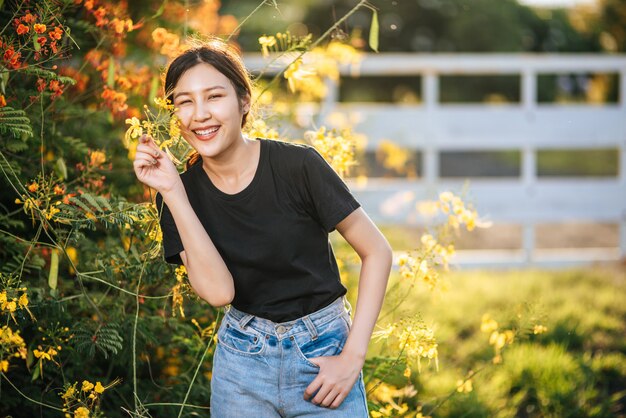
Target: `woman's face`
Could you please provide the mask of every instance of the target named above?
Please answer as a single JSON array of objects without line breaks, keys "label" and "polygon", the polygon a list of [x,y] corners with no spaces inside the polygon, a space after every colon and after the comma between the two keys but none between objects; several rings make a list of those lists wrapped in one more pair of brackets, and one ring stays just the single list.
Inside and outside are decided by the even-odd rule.
[{"label": "woman's face", "polygon": [[243,114],[249,110],[249,98],[245,99],[241,106],[235,90],[229,79],[210,64],[199,63],[182,74],[173,91],[173,103],[177,109],[176,113],[181,121],[182,135],[201,156],[216,157],[235,142],[241,138],[241,125]]}]

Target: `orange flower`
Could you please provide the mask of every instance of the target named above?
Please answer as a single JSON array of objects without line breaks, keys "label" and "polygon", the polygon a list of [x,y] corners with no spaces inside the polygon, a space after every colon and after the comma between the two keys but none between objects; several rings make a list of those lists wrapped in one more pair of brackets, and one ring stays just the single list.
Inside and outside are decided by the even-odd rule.
[{"label": "orange flower", "polygon": [[0,108],[3,107],[5,107],[7,105],[6,100],[4,96],[0,94]]},{"label": "orange flower", "polygon": [[45,32],[47,28],[45,24],[40,24],[38,23],[34,25],[34,29],[36,33],[41,34]]},{"label": "orange flower", "polygon": [[45,90],[46,86],[46,82],[44,79],[38,78],[37,83],[37,88],[39,92],[43,92]]},{"label": "orange flower", "polygon": [[52,97],[55,98],[59,96],[63,93],[63,85],[58,82],[60,81],[56,80],[51,80],[48,86],[49,90],[53,92],[54,93]]},{"label": "orange flower", "polygon": [[31,192],[36,192],[38,189],[38,184],[35,182],[28,185],[28,190]]},{"label": "orange flower", "polygon": [[28,24],[32,24],[36,21],[36,17],[29,12],[28,12],[23,16],[22,15],[21,20],[24,22]]},{"label": "orange flower", "polygon": [[58,27],[55,27],[54,30],[50,31],[48,34],[50,38],[51,39],[60,40],[63,34],[63,30]]},{"label": "orange flower", "polygon": [[65,191],[63,186],[56,184],[58,185],[55,185],[53,190],[56,195],[62,195]]},{"label": "orange flower", "polygon": [[16,31],[18,35],[22,35],[29,32],[29,27],[24,25],[25,24],[19,24],[16,30]]},{"label": "orange flower", "polygon": [[21,56],[21,52],[15,52],[12,46],[5,51],[5,52],[3,56],[4,60],[8,63],[9,68],[16,69],[20,68],[21,64],[19,60]]},{"label": "orange flower", "polygon": [[47,38],[44,36],[42,36],[37,38],[37,41],[40,46],[44,46],[47,41]]},{"label": "orange flower", "polygon": [[108,23],[108,19],[106,19],[106,9],[103,7],[99,7],[98,9],[93,12],[93,14],[96,19],[96,26],[101,27],[107,24]]}]

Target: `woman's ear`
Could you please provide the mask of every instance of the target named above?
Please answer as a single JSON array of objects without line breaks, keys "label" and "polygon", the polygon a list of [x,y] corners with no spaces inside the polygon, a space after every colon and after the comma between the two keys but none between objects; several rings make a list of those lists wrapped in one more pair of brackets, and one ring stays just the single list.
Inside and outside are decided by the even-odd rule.
[{"label": "woman's ear", "polygon": [[241,105],[242,103],[242,113],[245,114],[249,113],[251,104],[250,96],[248,93],[242,100]]}]

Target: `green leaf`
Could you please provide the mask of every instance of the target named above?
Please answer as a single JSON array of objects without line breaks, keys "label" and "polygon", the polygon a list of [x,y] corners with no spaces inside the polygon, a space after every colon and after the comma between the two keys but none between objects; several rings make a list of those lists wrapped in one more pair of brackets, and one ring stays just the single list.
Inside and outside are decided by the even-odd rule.
[{"label": "green leaf", "polygon": [[58,253],[56,248],[51,251],[51,262],[49,276],[48,280],[48,284],[51,289],[57,289],[58,271]]},{"label": "green leaf", "polygon": [[61,177],[61,180],[65,180],[68,176],[67,172],[67,168],[64,160],[61,156],[57,159],[56,166],[58,171]]},{"label": "green leaf", "polygon": [[108,87],[112,88],[114,87],[115,77],[115,65],[114,61],[113,56],[109,56],[109,63],[108,70],[107,83]]},{"label": "green leaf", "polygon": [[2,94],[6,94],[6,87],[8,82],[9,76],[9,71],[2,67],[0,67],[0,91]]},{"label": "green leaf", "polygon": [[35,368],[34,372],[32,376],[31,381],[35,381],[39,376],[40,374],[40,370],[41,362],[38,362]]},{"label": "green leaf", "polygon": [[152,79],[149,95],[149,102],[150,104],[154,103],[154,100],[156,96],[158,87],[159,85],[159,77],[155,75]]},{"label": "green leaf", "polygon": [[370,48],[376,52],[378,52],[379,40],[379,25],[377,11],[373,10],[372,18],[369,35],[369,44]]},{"label": "green leaf", "polygon": [[41,45],[39,44],[37,36],[33,36],[33,41],[34,47],[37,52],[41,50]]}]

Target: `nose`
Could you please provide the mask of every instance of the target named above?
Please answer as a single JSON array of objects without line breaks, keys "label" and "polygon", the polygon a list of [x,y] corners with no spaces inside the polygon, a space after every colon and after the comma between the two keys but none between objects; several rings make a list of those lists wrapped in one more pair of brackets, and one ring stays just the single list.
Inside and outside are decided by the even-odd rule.
[{"label": "nose", "polygon": [[194,111],[193,115],[194,121],[203,121],[211,118],[212,116],[209,107],[202,101],[197,101],[194,106]]}]

